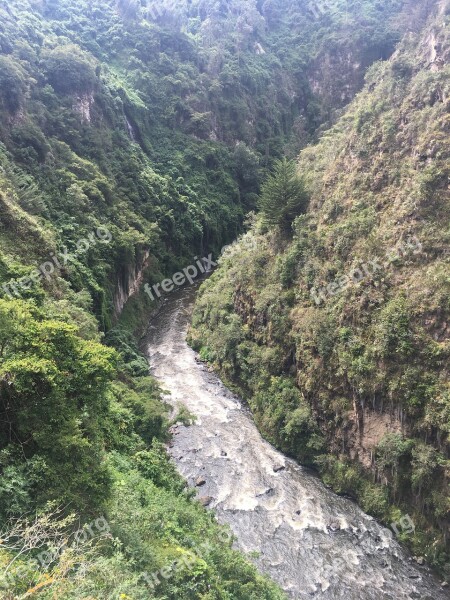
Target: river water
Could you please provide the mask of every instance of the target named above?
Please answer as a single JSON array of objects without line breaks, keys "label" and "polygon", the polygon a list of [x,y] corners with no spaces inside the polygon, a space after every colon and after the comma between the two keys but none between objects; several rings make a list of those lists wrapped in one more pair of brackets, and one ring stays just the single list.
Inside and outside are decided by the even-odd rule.
[{"label": "river water", "polygon": [[393,533],[362,512],[353,502],[332,493],[313,475],[277,451],[261,437],[247,409],[198,359],[197,355],[185,342],[196,291],[195,286],[177,292],[168,297],[159,313],[150,324],[146,347],[152,373],[167,392],[167,401],[175,407],[182,403],[198,418],[193,426],[176,426],[170,452],[180,472],[193,487],[197,484],[199,498],[213,510],[220,522],[229,524],[236,537],[236,547],[245,552],[258,552],[252,559],[262,571],[278,582],[290,598],[299,599],[307,598],[359,600],[405,599],[438,600],[450,597],[425,567],[418,566],[397,543]]}]

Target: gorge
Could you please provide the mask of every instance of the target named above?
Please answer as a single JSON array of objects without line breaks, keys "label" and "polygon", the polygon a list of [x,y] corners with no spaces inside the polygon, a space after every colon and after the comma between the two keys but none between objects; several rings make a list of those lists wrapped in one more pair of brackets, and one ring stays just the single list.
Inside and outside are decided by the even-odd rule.
[{"label": "gorge", "polygon": [[217,516],[220,522],[228,524],[236,538],[236,546],[251,556],[259,568],[282,586],[290,598],[347,598],[353,600],[418,598],[425,599],[447,598],[445,591],[426,569],[420,569],[398,544],[392,531],[381,527],[374,519],[367,516],[350,500],[338,497],[325,488],[314,475],[283,456],[262,439],[247,408],[199,360],[185,342],[196,290],[188,288],[174,294],[167,299],[156,318],[150,324],[145,343],[152,373],[167,392],[167,401],[175,408],[182,403],[193,417],[193,424],[174,426],[170,453],[183,477],[199,490],[198,495]]},{"label": "gorge", "polygon": [[[449,596],[450,289],[449,285],[450,143],[450,7],[445,0],[141,0],[0,0],[0,595],[1,599],[86,600],[281,600],[287,598],[441,598]],[[184,286],[191,265],[199,265],[202,257],[213,257],[218,266],[200,285]]]}]

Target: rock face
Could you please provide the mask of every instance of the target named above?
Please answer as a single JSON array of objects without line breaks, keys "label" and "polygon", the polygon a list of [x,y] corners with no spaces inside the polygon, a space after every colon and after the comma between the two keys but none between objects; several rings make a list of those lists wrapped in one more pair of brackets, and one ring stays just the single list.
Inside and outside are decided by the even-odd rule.
[{"label": "rock face", "polygon": [[[392,32],[391,39],[387,38],[382,41],[368,37],[364,41],[356,39],[349,35],[346,44],[336,44],[335,40],[330,40],[308,67],[308,78],[311,89],[317,98],[321,98],[323,109],[331,114],[347,105],[363,87],[366,71],[375,61],[388,59],[392,55],[398,38],[406,31],[420,31],[434,7],[433,0],[425,0],[417,6],[415,0],[410,0],[405,2],[400,15],[393,19],[389,27]],[[352,14],[344,15],[342,27],[350,31]],[[433,63],[436,59],[434,46],[432,51]],[[323,8],[325,13],[328,3],[324,3]]]},{"label": "rock face", "polygon": [[201,497],[198,499],[201,505],[205,507],[209,506],[213,501],[215,499],[210,496],[203,496],[205,497]]},{"label": "rock face", "polygon": [[82,120],[88,123],[91,123],[91,111],[94,104],[94,97],[93,93],[86,93],[76,97],[74,105],[74,109],[80,116]]},{"label": "rock face", "polygon": [[[353,422],[353,436],[348,431],[348,451],[351,458],[359,461],[367,468],[371,468],[373,464],[373,459],[378,445],[385,436],[393,434],[401,435],[403,430],[403,424],[401,419],[398,414],[378,410],[374,410],[368,407],[360,411],[358,406],[353,416],[349,415],[349,422]],[[359,416],[361,419],[361,427],[358,426]]]},{"label": "rock face", "polygon": [[146,251],[134,265],[128,267],[118,276],[115,294],[114,295],[114,315],[116,319],[119,316],[128,300],[139,291],[144,279],[144,273],[150,262],[150,252]]},{"label": "rock face", "polygon": [[365,72],[368,66],[378,59],[387,58],[392,51],[392,47],[384,49],[375,47],[367,52],[367,56],[361,56],[361,51],[352,44],[346,49],[341,48],[334,52],[326,52],[318,56],[309,69],[309,80],[312,91],[319,97],[323,99],[326,109],[331,110],[343,107],[350,102],[363,85]]}]

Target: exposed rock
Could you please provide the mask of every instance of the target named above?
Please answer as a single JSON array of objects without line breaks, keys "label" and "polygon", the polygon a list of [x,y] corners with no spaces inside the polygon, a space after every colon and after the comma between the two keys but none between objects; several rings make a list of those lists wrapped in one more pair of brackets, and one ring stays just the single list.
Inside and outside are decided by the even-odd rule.
[{"label": "exposed rock", "polygon": [[270,495],[275,491],[274,488],[271,487],[265,490],[265,491],[261,493],[256,495],[256,497],[261,497],[266,495]]},{"label": "exposed rock", "polygon": [[81,117],[84,122],[91,123],[91,110],[94,103],[94,98],[93,93],[87,93],[77,97],[74,104],[74,109]]},{"label": "exposed rock", "polygon": [[205,485],[206,484],[206,480],[200,477],[196,480],[195,485],[197,487],[201,487]]},{"label": "exposed rock", "polygon": [[209,496],[206,496],[198,498],[198,500],[202,506],[206,507],[210,505],[214,499],[213,497]]},{"label": "exposed rock", "polygon": [[273,471],[276,473],[280,472],[286,469],[287,468],[283,465],[276,465],[273,467]]},{"label": "exposed rock", "polygon": [[114,314],[116,318],[120,315],[127,301],[138,292],[144,279],[144,273],[149,264],[150,252],[146,251],[137,263],[136,265],[127,268],[127,272],[119,275],[114,298]]}]

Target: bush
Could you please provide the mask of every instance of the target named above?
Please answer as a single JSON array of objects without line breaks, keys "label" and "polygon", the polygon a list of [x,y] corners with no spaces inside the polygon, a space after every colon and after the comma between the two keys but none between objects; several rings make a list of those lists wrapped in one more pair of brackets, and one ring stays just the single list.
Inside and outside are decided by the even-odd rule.
[{"label": "bush", "polygon": [[49,499],[72,503],[74,507],[90,508],[100,506],[108,497],[109,477],[102,459],[102,438],[100,424],[110,413],[106,393],[114,368],[114,352],[97,343],[80,339],[76,334],[76,327],[59,321],[45,320],[31,305],[24,302],[0,300],[0,345],[2,360],[0,367],[0,401],[5,410],[5,416],[0,428],[0,447],[4,457],[21,457],[19,461],[5,462],[4,469],[14,464],[18,473],[22,468],[22,464],[33,460],[39,469],[29,476],[36,481],[35,492],[41,501]]},{"label": "bush", "polygon": [[[50,149],[50,148],[41,130],[34,124],[30,121],[27,121],[16,126],[12,129],[12,139],[16,146],[22,150],[28,150],[32,148],[36,154],[36,159],[40,162],[44,162],[46,156]],[[21,159],[25,153],[17,153]]]},{"label": "bush", "polygon": [[91,58],[76,45],[70,44],[71,45],[59,46],[47,53],[44,60],[44,69],[46,73],[48,81],[55,91],[64,94],[69,94],[75,92],[81,93],[92,91],[95,86],[96,82],[95,66]]}]

